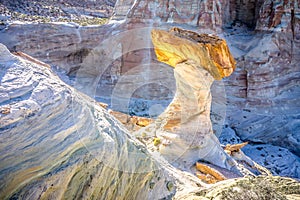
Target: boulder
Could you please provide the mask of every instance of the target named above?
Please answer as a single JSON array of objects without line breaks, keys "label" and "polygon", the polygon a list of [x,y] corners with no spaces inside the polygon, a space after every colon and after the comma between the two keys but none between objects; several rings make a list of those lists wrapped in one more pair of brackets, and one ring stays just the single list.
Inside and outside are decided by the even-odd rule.
[{"label": "boulder", "polygon": [[174,67],[178,64],[182,63],[188,60],[192,60],[209,72],[214,79],[219,80],[230,75],[234,71],[235,67],[235,61],[230,52],[225,40],[223,40],[215,36],[210,35],[206,34],[198,34],[194,32],[174,27],[169,32],[156,30],[152,32],[152,39],[157,57],[158,60]]}]

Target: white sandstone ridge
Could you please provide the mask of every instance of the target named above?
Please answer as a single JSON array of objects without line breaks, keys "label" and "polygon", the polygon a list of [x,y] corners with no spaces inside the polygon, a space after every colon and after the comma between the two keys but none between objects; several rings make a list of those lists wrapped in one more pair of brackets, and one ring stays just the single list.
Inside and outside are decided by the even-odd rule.
[{"label": "white sandstone ridge", "polygon": [[27,199],[127,199],[169,199],[176,194],[177,189],[184,191],[185,184],[194,189],[201,183],[197,178],[179,171],[165,163],[156,162],[149,154],[144,146],[130,136],[124,127],[113,117],[91,99],[65,84],[46,67],[29,61],[11,54],[4,45],[0,44],[0,111],[0,199],[18,198]]}]

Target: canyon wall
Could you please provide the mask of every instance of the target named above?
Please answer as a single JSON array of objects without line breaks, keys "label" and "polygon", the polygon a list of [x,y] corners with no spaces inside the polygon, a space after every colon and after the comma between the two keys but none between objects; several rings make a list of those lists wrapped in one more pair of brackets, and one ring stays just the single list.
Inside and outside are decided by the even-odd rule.
[{"label": "canyon wall", "polygon": [[[267,143],[281,146],[289,149],[299,155],[300,136],[299,127],[299,111],[300,107],[299,100],[299,94],[300,68],[299,64],[300,54],[300,34],[299,23],[300,17],[299,2],[295,1],[283,1],[275,3],[274,1],[265,1],[259,4],[261,6],[257,15],[255,31],[247,34],[243,32],[238,33],[234,36],[225,33],[225,37],[232,46],[232,49],[237,60],[237,69],[236,73],[225,81],[228,101],[228,121],[230,125],[242,139],[257,142]],[[239,108],[238,111],[231,112],[235,108]]]},{"label": "canyon wall", "polygon": [[160,23],[163,22],[186,24],[203,28],[216,30],[222,28],[222,18],[223,8],[222,1],[218,0],[208,0],[204,1],[192,0],[186,0],[176,1],[172,0],[152,1],[148,0],[144,1],[121,0],[116,2],[115,11],[112,19],[128,18],[127,19],[136,21],[137,20],[153,20]]}]

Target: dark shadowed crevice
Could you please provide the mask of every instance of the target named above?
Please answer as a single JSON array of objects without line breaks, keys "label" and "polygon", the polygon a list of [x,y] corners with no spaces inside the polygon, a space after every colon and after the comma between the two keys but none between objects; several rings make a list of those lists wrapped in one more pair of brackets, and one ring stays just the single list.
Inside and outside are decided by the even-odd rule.
[{"label": "dark shadowed crevice", "polygon": [[[243,24],[247,26],[249,28],[254,30],[256,25],[257,20],[259,16],[259,12],[263,2],[262,0],[231,0],[229,4],[229,12],[230,14],[229,21],[225,22],[225,24],[230,24],[234,25],[239,24]],[[228,13],[224,13],[225,15]]]},{"label": "dark shadowed crevice", "polygon": [[291,26],[293,37],[294,40],[295,38],[295,26],[294,28],[295,22],[295,13],[293,7],[291,10]]},{"label": "dark shadowed crevice", "polygon": [[[67,62],[70,63],[82,63],[84,58],[88,55],[89,55],[90,51],[89,49],[82,48],[75,52],[70,53],[66,58]],[[73,67],[69,70],[68,75],[72,75],[76,74],[80,67],[81,66],[75,66],[77,67]]]}]

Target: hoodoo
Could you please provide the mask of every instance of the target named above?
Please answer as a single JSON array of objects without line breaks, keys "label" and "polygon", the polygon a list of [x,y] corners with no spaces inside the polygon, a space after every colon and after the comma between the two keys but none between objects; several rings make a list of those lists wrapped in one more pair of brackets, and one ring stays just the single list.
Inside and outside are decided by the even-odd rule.
[{"label": "hoodoo", "polygon": [[154,144],[162,155],[168,160],[176,166],[182,168],[188,168],[195,164],[197,160],[201,159],[223,168],[236,171],[236,165],[233,159],[225,153],[213,132],[210,118],[211,98],[211,93],[210,88],[214,80],[219,80],[226,76],[228,76],[235,70],[235,62],[229,50],[225,41],[215,36],[211,36],[207,34],[199,34],[178,28],[173,28],[169,31],[157,30],[152,30],[152,40],[158,60],[174,67],[174,73],[176,81],[176,92],[173,100],[163,113],[157,119],[153,124],[137,132],[146,137],[151,136],[156,138]]}]

